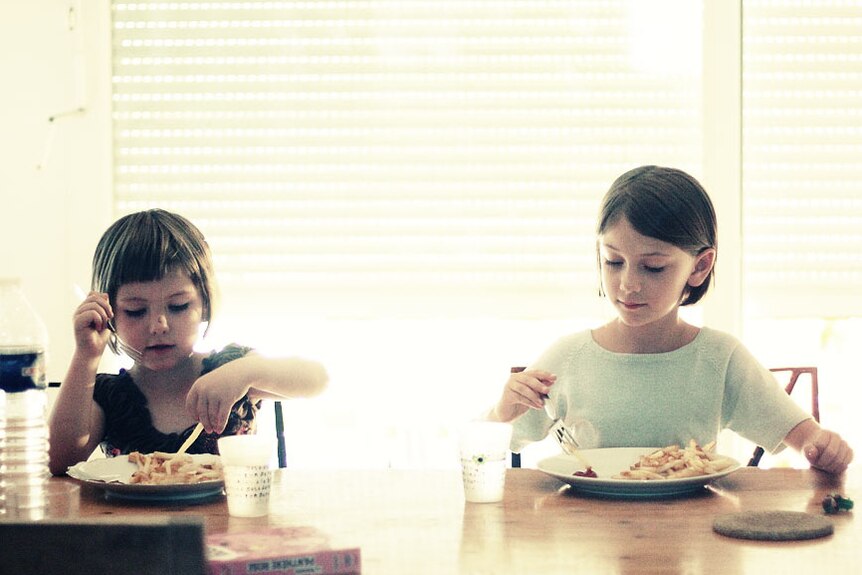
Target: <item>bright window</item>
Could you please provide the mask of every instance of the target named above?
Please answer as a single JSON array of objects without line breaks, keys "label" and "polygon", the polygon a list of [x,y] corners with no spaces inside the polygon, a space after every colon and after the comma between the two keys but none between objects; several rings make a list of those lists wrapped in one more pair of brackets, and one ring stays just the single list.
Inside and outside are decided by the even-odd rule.
[{"label": "bright window", "polygon": [[[737,210],[721,214],[724,230],[741,230],[743,260],[730,248],[721,253],[718,281],[742,287],[717,314],[744,309],[745,340],[768,364],[801,362],[773,332],[789,334],[830,317],[859,315],[859,300],[844,305],[862,286],[862,261],[856,253],[862,206],[857,198],[859,137],[858,2],[741,2],[742,32],[704,13],[717,5],[687,0],[538,0],[197,2],[113,2],[113,122],[116,213],[158,206],[181,212],[200,225],[213,247],[224,297],[210,344],[240,341],[269,352],[306,355],[326,362],[333,381],[325,397],[311,402],[287,402],[288,440],[294,466],[431,466],[454,464],[454,428],[495,400],[511,366],[528,363],[557,337],[594,324],[607,312],[597,293],[593,228],[598,202],[615,176],[644,163],[674,165],[703,178],[705,171],[732,173],[724,162],[743,160],[742,182],[710,190],[717,202]],[[727,50],[715,37],[742,44],[743,140],[712,141],[725,125],[739,126],[739,118],[713,115],[715,70],[702,68]],[[794,327],[773,323],[792,309]],[[825,372],[839,368],[819,354]],[[724,235],[724,247],[741,240]]]},{"label": "bright window", "polygon": [[[862,165],[859,160],[862,149],[862,53],[862,3],[855,1],[824,1],[820,2],[745,0],[743,14],[743,199],[745,340],[762,361],[771,367],[813,365],[819,367],[821,415],[824,426],[839,430],[858,449],[862,436],[853,408],[862,398],[856,375],[855,356],[862,347],[862,251]],[[808,399],[804,389],[799,399]]]},{"label": "bright window", "polygon": [[[593,324],[605,311],[597,293],[593,228],[599,198],[618,174],[644,162],[674,165],[699,173],[702,154],[699,2],[473,1],[225,2],[113,2],[115,188],[118,214],[157,205],[186,214],[204,230],[214,250],[225,301],[211,339],[241,341],[275,353],[296,353],[324,360],[333,380],[325,398],[311,402],[287,402],[289,448],[294,465],[454,465],[454,426],[488,406],[499,393],[511,365],[527,363],[561,334]],[[339,460],[332,461],[327,445],[338,445]]]},{"label": "bright window", "polygon": [[747,0],[743,7],[743,196],[745,307],[747,318],[790,318],[862,316],[862,284],[862,161],[862,34],[862,3],[843,1],[820,2]]},{"label": "bright window", "polygon": [[[228,315],[260,313],[279,324],[300,314],[318,318],[440,317],[549,318],[594,312],[596,283],[593,228],[599,198],[618,174],[642,163],[673,164],[699,173],[702,153],[700,78],[700,19],[697,2],[423,1],[256,2],[114,2],[114,119],[115,185],[118,213],[158,205],[185,213],[206,231],[216,255]],[[690,21],[680,27],[668,15]]]}]

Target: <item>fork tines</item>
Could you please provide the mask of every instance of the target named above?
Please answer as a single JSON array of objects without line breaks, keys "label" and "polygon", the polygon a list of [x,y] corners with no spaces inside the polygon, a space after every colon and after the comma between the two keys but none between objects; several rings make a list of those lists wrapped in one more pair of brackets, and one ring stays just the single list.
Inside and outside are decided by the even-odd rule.
[{"label": "fork tines", "polygon": [[107,323],[108,328],[112,333],[118,349],[127,355],[131,359],[136,362],[140,362],[143,357],[143,353],[135,348],[125,343],[119,336],[113,322],[109,320]]},{"label": "fork tines", "polygon": [[570,446],[576,449],[579,448],[579,444],[571,434],[567,428],[563,427],[559,427],[556,431],[556,434],[559,442],[564,446]]},{"label": "fork tines", "polygon": [[566,454],[574,456],[586,467],[591,468],[591,463],[579,452],[580,445],[568,429],[564,426],[561,426],[556,429],[556,435],[561,447]]}]

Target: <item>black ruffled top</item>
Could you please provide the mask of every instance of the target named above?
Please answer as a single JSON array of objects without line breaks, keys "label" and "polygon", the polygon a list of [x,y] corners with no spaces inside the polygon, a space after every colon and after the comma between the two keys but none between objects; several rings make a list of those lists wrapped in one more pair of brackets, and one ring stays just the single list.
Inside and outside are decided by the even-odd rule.
[{"label": "black ruffled top", "polygon": [[[134,382],[129,372],[122,370],[119,374],[97,374],[94,391],[94,399],[101,407],[105,416],[105,436],[100,445],[106,456],[111,457],[132,452],[151,453],[157,451],[176,452],[193,430],[194,425],[179,433],[163,433],[154,427],[146,398]],[[188,449],[187,453],[207,453],[218,454],[217,439],[221,436],[255,433],[255,417],[261,401],[252,402],[247,395],[234,404],[225,429],[221,434],[202,433]],[[220,351],[211,353],[203,362],[202,375],[247,354],[252,348],[231,344]]]}]

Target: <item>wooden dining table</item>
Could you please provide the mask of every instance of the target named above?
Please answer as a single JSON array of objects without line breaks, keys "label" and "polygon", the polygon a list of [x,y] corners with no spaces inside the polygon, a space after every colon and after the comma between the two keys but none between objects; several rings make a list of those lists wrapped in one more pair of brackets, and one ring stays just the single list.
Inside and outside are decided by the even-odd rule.
[{"label": "wooden dining table", "polygon": [[[638,500],[605,499],[580,495],[563,482],[536,469],[508,469],[504,500],[494,503],[466,503],[458,470],[274,470],[270,514],[256,518],[230,517],[224,496],[202,504],[142,504],[108,500],[100,488],[82,485],[79,517],[114,522],[142,516],[192,516],[202,518],[206,533],[258,531],[268,526],[313,526],[329,534],[333,545],[361,548],[362,573],[370,575],[419,574],[549,574],[565,573],[652,574],[859,573],[862,568],[862,523],[854,511],[825,515],[821,503],[825,496],[836,492],[852,498],[862,493],[862,474],[853,469],[836,478],[815,470],[742,468],[694,494],[668,499]],[[759,510],[799,511],[824,516],[835,525],[833,535],[807,541],[767,542],[730,538],[712,531],[715,518],[726,513]],[[75,481],[68,478],[55,478],[50,481]]]}]

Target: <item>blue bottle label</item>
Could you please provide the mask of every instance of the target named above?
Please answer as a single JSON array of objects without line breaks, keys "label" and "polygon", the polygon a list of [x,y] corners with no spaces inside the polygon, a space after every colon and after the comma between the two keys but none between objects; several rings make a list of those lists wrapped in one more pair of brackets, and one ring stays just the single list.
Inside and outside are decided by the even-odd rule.
[{"label": "blue bottle label", "polygon": [[45,368],[44,351],[40,349],[24,348],[0,348],[0,389],[7,393],[15,393],[35,389],[47,389],[47,378]]}]

